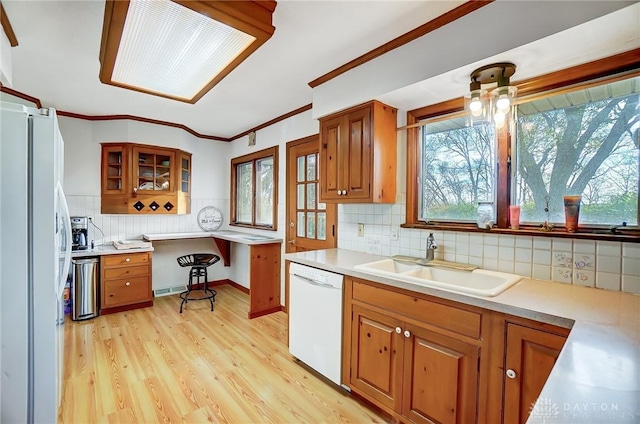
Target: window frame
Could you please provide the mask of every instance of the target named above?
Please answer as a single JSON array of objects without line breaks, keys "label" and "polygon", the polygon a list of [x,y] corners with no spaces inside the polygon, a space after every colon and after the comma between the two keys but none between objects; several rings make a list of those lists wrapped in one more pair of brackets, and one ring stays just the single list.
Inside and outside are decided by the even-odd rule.
[{"label": "window frame", "polygon": [[[278,145],[262,150],[237,157],[231,159],[230,164],[231,171],[230,186],[231,217],[229,225],[241,227],[277,231],[278,216],[277,212],[278,208],[278,187],[279,183],[278,160]],[[273,177],[274,181],[273,196],[273,212],[272,210],[273,221],[271,225],[256,224],[256,212],[258,200],[256,190],[256,180],[257,176],[256,169],[256,162],[273,156]],[[247,163],[252,163],[252,197],[253,199],[251,215],[251,223],[238,222],[238,213],[237,208],[238,204],[237,177],[237,171],[238,165],[242,165]]]},{"label": "window frame", "polygon": [[[631,241],[640,242],[640,231],[637,227],[633,229],[618,229],[620,234],[598,234],[594,232],[603,227],[595,225],[581,226],[578,232],[567,233],[562,226],[551,231],[541,231],[540,226],[534,225],[521,225],[519,230],[509,229],[508,208],[510,204],[512,185],[511,161],[513,142],[508,125],[496,130],[497,158],[496,181],[496,225],[490,230],[478,229],[474,223],[435,221],[426,222],[419,220],[419,180],[421,161],[420,153],[421,137],[421,121],[464,112],[464,98],[460,97],[413,110],[407,112],[407,148],[406,213],[404,228],[416,228],[487,232],[580,238]],[[555,94],[559,90],[580,84],[582,88],[640,75],[640,49],[635,49],[630,51],[526,80],[516,83],[519,98],[531,98],[538,94],[542,97]]]}]

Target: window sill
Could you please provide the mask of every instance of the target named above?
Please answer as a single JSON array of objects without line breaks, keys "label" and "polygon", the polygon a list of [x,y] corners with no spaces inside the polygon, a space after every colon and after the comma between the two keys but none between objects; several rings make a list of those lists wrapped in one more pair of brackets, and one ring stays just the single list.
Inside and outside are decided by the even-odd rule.
[{"label": "window sill", "polygon": [[445,225],[441,224],[411,223],[406,223],[401,225],[402,228],[447,231],[470,232],[489,234],[504,234],[543,237],[551,237],[581,239],[587,239],[607,241],[629,242],[640,243],[640,231],[636,230],[621,230],[619,234],[599,233],[606,230],[584,229],[581,231],[572,233],[565,231],[562,227],[548,231],[544,231],[536,227],[530,227],[522,228],[517,230],[505,228],[493,228],[486,230],[477,228],[477,226],[472,224]]},{"label": "window sill", "polygon": [[232,222],[228,225],[237,227],[250,228],[260,230],[275,231],[278,229],[272,226],[264,226],[247,224],[241,223]]}]

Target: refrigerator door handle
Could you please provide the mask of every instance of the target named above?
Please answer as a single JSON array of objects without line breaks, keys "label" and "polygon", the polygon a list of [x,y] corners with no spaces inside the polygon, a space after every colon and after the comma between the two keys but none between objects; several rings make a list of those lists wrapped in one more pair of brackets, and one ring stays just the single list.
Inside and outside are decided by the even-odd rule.
[{"label": "refrigerator door handle", "polygon": [[61,297],[64,290],[71,260],[72,235],[70,217],[67,201],[60,181],[58,181],[56,186],[57,200],[62,213],[61,219],[63,224],[62,232],[63,231],[65,238],[65,248],[63,269],[60,271],[58,276],[59,280],[57,286],[56,294],[57,298]]}]

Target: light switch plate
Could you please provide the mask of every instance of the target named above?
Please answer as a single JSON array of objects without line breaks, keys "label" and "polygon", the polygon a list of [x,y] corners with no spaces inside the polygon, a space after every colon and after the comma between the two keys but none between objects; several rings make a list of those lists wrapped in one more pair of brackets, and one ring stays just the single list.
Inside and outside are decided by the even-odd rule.
[{"label": "light switch plate", "polygon": [[256,143],[256,135],[255,130],[254,132],[250,132],[248,135],[248,146],[254,146]]},{"label": "light switch plate", "polygon": [[358,237],[364,237],[364,224],[362,223],[358,223],[357,226],[357,233]]}]

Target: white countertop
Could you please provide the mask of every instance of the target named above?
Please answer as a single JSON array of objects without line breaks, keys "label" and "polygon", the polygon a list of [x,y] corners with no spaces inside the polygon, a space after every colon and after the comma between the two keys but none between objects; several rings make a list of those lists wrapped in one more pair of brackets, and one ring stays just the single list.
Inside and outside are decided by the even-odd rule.
[{"label": "white countertop", "polygon": [[82,250],[72,251],[71,258],[89,257],[93,257],[106,255],[121,254],[126,254],[142,252],[153,252],[155,248],[151,247],[138,248],[130,249],[123,249],[119,250],[109,244],[110,245],[101,245],[97,246],[93,249]]},{"label": "white countertop", "polygon": [[143,234],[143,240],[154,241],[188,239],[203,238],[209,238],[207,237],[222,239],[227,241],[250,245],[268,244],[277,243],[282,243],[282,239],[250,233],[245,233],[236,231],[224,230],[223,231],[203,232],[205,231],[191,232]]},{"label": "white countertop", "polygon": [[[555,403],[560,414],[547,422],[556,423],[587,423],[640,422],[640,296],[631,294],[526,278],[501,294],[494,297],[483,297],[446,291],[402,282],[354,270],[355,265],[383,259],[384,257],[341,249],[323,250],[286,254],[284,258],[291,261],[351,276],[509,314],[570,328],[571,332],[539,398]],[[531,417],[527,423],[539,423],[544,420]]]}]

